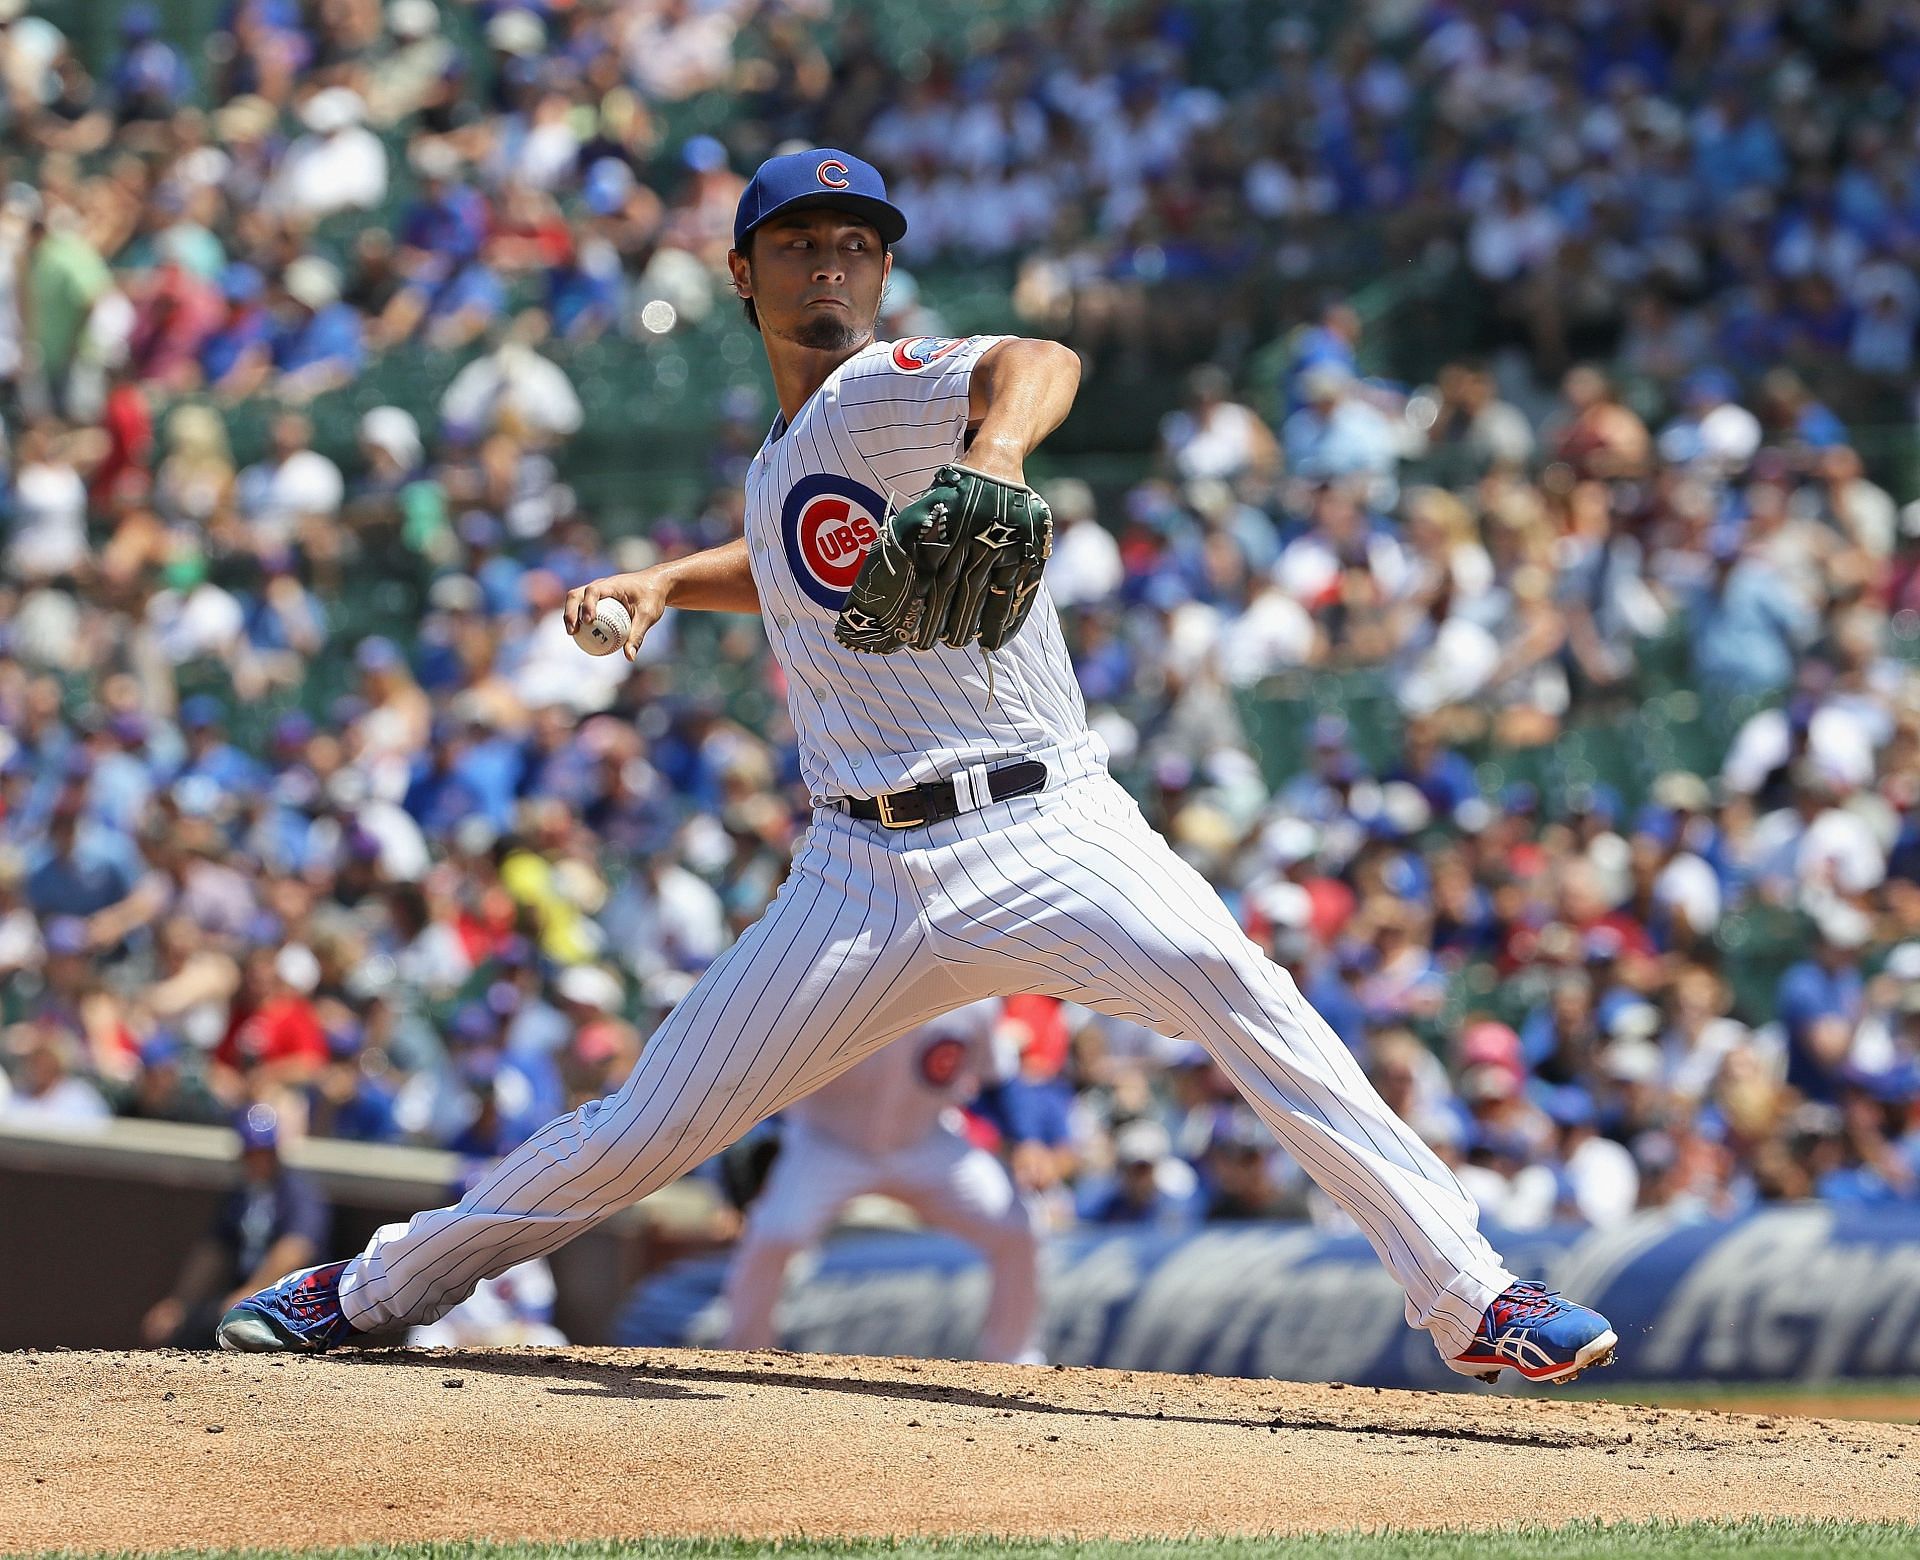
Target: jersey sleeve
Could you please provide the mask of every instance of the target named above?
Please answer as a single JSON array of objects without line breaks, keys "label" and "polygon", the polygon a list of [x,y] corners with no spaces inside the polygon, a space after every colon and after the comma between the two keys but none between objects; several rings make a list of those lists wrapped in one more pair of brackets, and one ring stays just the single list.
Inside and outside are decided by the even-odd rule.
[{"label": "jersey sleeve", "polygon": [[862,364],[863,373],[843,387],[841,413],[848,433],[865,460],[884,483],[907,495],[921,492],[938,466],[962,453],[968,419],[971,375],[983,354],[1007,336],[987,335],[967,337],[915,337],[892,343]]}]

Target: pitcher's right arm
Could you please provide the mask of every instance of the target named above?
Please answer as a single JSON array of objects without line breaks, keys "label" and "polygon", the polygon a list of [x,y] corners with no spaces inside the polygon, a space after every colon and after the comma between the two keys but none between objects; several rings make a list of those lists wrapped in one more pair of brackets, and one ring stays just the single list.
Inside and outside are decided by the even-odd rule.
[{"label": "pitcher's right arm", "polygon": [[629,661],[634,660],[645,637],[667,608],[759,614],[762,605],[751,572],[746,540],[740,538],[716,548],[705,550],[634,572],[605,577],[569,591],[564,608],[564,624],[570,635],[592,618],[601,599],[618,599],[627,609],[633,622],[623,652]]}]

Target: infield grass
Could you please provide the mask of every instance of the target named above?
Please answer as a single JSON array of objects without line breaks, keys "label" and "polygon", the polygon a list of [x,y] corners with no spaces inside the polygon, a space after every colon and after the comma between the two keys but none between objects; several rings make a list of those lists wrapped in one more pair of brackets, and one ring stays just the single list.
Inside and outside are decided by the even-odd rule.
[{"label": "infield grass", "polygon": [[1894,1423],[1920,1422],[1920,1379],[1897,1378],[1880,1381],[1841,1381],[1811,1384],[1789,1383],[1722,1384],[1695,1382],[1613,1384],[1605,1381],[1582,1382],[1562,1395],[1573,1399],[1741,1413],[1782,1413],[1827,1418],[1855,1418]]},{"label": "infield grass", "polygon": [[1052,1541],[987,1539],[843,1541],[648,1540],[551,1543],[413,1543],[310,1550],[123,1551],[111,1556],[69,1550],[42,1552],[40,1560],[239,1560],[767,1560],[981,1560],[1005,1555],[1013,1560],[1350,1560],[1689,1560],[1823,1560],[1836,1556],[1911,1557],[1920,1553],[1920,1525],[1779,1519],[1703,1523],[1581,1523],[1559,1528],[1508,1528],[1469,1532],[1423,1531],[1313,1535],[1289,1538]]}]

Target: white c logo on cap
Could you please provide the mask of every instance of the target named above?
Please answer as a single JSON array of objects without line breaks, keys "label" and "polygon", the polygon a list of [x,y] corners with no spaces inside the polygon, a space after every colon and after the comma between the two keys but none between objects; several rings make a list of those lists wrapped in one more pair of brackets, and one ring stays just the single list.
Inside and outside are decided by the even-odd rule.
[{"label": "white c logo on cap", "polygon": [[830,188],[841,189],[847,188],[849,184],[849,170],[845,164],[837,160],[829,159],[821,163],[816,170],[816,176],[819,183]]}]

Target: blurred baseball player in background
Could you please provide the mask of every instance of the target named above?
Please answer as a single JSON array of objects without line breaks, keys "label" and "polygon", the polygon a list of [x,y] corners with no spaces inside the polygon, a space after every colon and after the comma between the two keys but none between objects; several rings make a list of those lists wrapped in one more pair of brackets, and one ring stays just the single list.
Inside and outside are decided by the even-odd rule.
[{"label": "blurred baseball player in background", "polygon": [[316,1352],[368,1331],[444,1315],[484,1278],[551,1250],[684,1172],[897,1037],[966,1002],[1027,991],[1066,999],[1204,1046],[1291,1155],[1356,1222],[1407,1294],[1405,1313],[1459,1373],[1561,1381],[1611,1357],[1617,1338],[1602,1316],[1514,1276],[1478,1231],[1475,1203],[1451,1172],[1380,1099],[1347,1047],[1242,930],[1211,887],[1159,837],[1106,767],[1039,572],[1051,550],[1051,517],[1025,482],[1025,460],[1070,411],[1081,374],[1075,353],[1054,342],[1001,337],[872,339],[892,255],[906,225],[876,170],[846,152],[824,149],[770,158],[740,196],[728,265],[766,349],[780,412],[747,472],[745,534],[729,544],[571,591],[563,615],[570,635],[612,597],[630,614],[629,658],[668,607],[760,614],[783,675],[814,812],[786,882],[764,916],[718,958],[657,1030],[622,1090],[551,1122],[450,1206],[380,1229],[362,1255],[301,1273],[235,1307],[219,1330],[228,1349]]},{"label": "blurred baseball player in background", "polygon": [[766,1184],[753,1204],[728,1274],[726,1348],[746,1350],[774,1345],[774,1312],[791,1259],[823,1237],[846,1204],[859,1195],[880,1194],[906,1205],[930,1228],[948,1231],[977,1248],[986,1260],[991,1284],[976,1350],[980,1358],[1015,1363],[1041,1363],[1037,1233],[1033,1216],[996,1156],[969,1141],[955,1119],[990,1064],[991,1029],[1001,1005],[993,999],[944,1014],[869,1057],[784,1112],[784,1132]]}]

